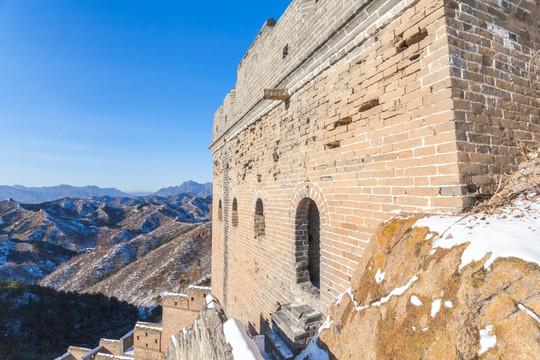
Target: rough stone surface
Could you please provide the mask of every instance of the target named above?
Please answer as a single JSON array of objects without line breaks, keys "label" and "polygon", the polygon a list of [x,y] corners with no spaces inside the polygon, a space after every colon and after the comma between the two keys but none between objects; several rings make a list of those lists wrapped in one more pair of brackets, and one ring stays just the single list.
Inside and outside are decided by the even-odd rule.
[{"label": "rough stone surface", "polygon": [[[461,256],[467,244],[448,249],[439,249],[431,256],[431,239],[426,228],[411,228],[419,216],[405,218],[395,218],[380,227],[352,281],[352,293],[358,305],[370,304],[386,296],[395,289],[403,286],[416,276],[417,280],[401,295],[392,296],[386,303],[357,310],[347,293],[331,308],[332,326],[319,335],[319,346],[328,349],[331,359],[358,359],[361,353],[363,359],[476,359],[480,351],[480,331],[493,326],[491,334],[496,336],[496,345],[480,355],[480,359],[540,359],[540,327],[538,321],[520,309],[519,303],[539,315],[540,309],[540,268],[537,264],[525,262],[515,258],[499,258],[487,269],[483,268],[487,257],[480,261],[471,263],[459,271]],[[384,280],[378,282],[375,275],[385,272]],[[439,303],[441,309],[432,316],[434,309]],[[417,299],[411,300],[413,294],[423,304],[419,305]]]},{"label": "rough stone surface", "polygon": [[169,346],[165,354],[165,360],[233,360],[232,348],[227,342],[223,330],[223,325],[227,318],[216,299],[208,302],[203,302],[201,306],[201,312],[190,329],[186,328],[177,334],[173,335],[169,343]]}]

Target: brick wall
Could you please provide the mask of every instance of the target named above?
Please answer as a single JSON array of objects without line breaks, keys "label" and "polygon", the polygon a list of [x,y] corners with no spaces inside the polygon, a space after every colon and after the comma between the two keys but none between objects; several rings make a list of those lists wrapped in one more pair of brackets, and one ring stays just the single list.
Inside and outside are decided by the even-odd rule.
[{"label": "brick wall", "polygon": [[109,354],[119,355],[123,354],[123,350],[121,349],[121,345],[120,340],[105,339],[103,338],[101,339],[100,340],[99,345],[102,346],[105,351],[106,352],[111,353]]},{"label": "brick wall", "polygon": [[146,323],[142,322],[137,322],[134,331],[134,355],[137,360],[161,360],[163,357],[161,351],[161,344],[162,326],[159,324]]},{"label": "brick wall", "polygon": [[482,197],[492,194],[497,185],[497,176],[492,176],[516,167],[520,158],[520,146],[534,148],[540,141],[540,97],[531,90],[528,78],[528,64],[533,54],[540,50],[540,24],[538,16],[538,2],[526,0],[495,1],[491,0],[447,1],[447,17],[449,45],[452,65],[451,69],[460,165],[461,182],[464,186],[463,193],[471,196]]},{"label": "brick wall", "polygon": [[162,334],[162,341],[161,350],[164,354],[168,347],[171,336],[177,333],[185,327],[191,327],[199,313],[201,304],[205,297],[210,294],[210,288],[206,287],[200,287],[190,286],[187,291],[187,294],[178,294],[168,293],[163,295],[162,302],[163,309],[162,324],[163,329]]},{"label": "brick wall", "polygon": [[91,349],[73,346],[70,346],[68,349],[68,353],[72,355],[75,359],[79,360],[85,355],[91,351]]},{"label": "brick wall", "polygon": [[[447,0],[425,1],[374,0],[370,1],[329,0],[312,3],[298,0],[293,2],[278,22],[268,21],[239,66],[237,84],[216,113],[212,147],[214,158],[214,211],[223,213],[213,224],[212,291],[222,302],[228,314],[250,324],[256,330],[280,304],[298,300],[325,311],[336,295],[348,288],[351,275],[377,225],[399,211],[458,211],[473,204],[476,193],[471,184],[480,183],[471,165],[473,152],[465,148],[462,124],[472,126],[468,136],[483,129],[481,118],[461,119],[471,111],[461,109],[463,99],[473,106],[468,92],[477,89],[463,74],[457,77],[458,60],[466,56],[455,52],[459,39],[453,38],[455,23],[464,22],[462,11],[471,11],[464,2],[455,3]],[[320,289],[315,289],[299,275],[298,238],[298,215],[305,198],[313,200],[319,212],[321,248],[320,271]],[[262,100],[260,94],[264,88],[287,88],[291,97],[285,101]],[[255,235],[256,207],[258,198],[263,202],[265,229],[263,236]],[[529,117],[516,127],[528,127],[529,141],[538,143],[537,120]],[[502,171],[515,153],[515,145],[507,145],[512,149],[506,163],[499,154],[500,165],[489,167],[489,171]],[[529,96],[529,115],[537,104]],[[286,44],[288,54],[284,58],[282,49]],[[231,207],[235,201],[237,206],[236,214]],[[487,4],[478,0],[477,8]],[[467,89],[457,84],[468,83]]]}]

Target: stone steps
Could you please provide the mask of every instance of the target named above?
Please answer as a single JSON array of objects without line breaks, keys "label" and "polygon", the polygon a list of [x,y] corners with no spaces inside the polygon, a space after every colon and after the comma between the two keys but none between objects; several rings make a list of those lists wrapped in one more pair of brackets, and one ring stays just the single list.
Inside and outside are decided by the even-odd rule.
[{"label": "stone steps", "polygon": [[282,306],[280,310],[276,311],[272,316],[272,325],[273,331],[293,354],[299,354],[309,343],[323,322],[323,315],[318,311],[313,309],[307,305],[290,303]]}]

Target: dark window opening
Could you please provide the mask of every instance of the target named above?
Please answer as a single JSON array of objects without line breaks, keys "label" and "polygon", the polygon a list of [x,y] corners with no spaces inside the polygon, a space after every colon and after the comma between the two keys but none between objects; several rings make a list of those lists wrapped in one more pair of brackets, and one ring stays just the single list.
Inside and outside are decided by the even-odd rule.
[{"label": "dark window opening", "polygon": [[313,200],[306,198],[300,202],[296,216],[296,265],[297,283],[302,283],[309,282],[316,288],[320,288],[320,251],[321,247],[320,234],[320,215],[316,204]]},{"label": "dark window opening", "polygon": [[265,218],[264,214],[263,203],[261,199],[259,198],[256,202],[255,210],[254,223],[254,231],[255,237],[264,236],[265,232]]},{"label": "dark window opening", "polygon": [[283,49],[282,58],[284,59],[288,56],[289,52],[289,48],[288,43]]},{"label": "dark window opening", "polygon": [[232,209],[232,216],[231,218],[233,227],[234,226],[238,226],[238,221],[239,223],[238,216],[238,209],[236,197],[234,200],[233,198]]},{"label": "dark window opening", "polygon": [[218,220],[222,220],[223,218],[223,211],[222,200],[219,200],[218,209]]}]

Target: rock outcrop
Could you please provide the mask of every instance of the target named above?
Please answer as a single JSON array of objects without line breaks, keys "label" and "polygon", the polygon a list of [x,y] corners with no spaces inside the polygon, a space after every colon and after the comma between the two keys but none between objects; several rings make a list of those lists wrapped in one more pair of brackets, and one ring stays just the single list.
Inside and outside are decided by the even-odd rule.
[{"label": "rock outcrop", "polygon": [[[332,326],[320,333],[316,344],[328,352],[330,359],[500,359],[540,359],[540,278],[540,267],[534,260],[540,251],[540,198],[529,200],[522,199],[497,215],[472,214],[458,217],[439,217],[423,218],[419,215],[395,218],[381,225],[352,280],[352,287],[338,299],[331,309]],[[521,234],[502,235],[493,232],[493,226],[502,220],[517,222],[523,229]],[[450,225],[430,228],[423,225],[442,223],[446,219]],[[523,217],[532,219],[532,224],[523,221]],[[494,248],[481,249],[486,243]],[[526,251],[519,255],[525,243]],[[482,236],[486,242],[478,244]]]},{"label": "rock outcrop", "polygon": [[208,295],[201,305],[201,311],[191,329],[187,328],[177,334],[172,336],[165,357],[166,360],[237,360],[264,360],[253,339],[249,337],[243,324],[239,321],[235,319],[228,319],[225,313],[216,299],[212,295]]}]

